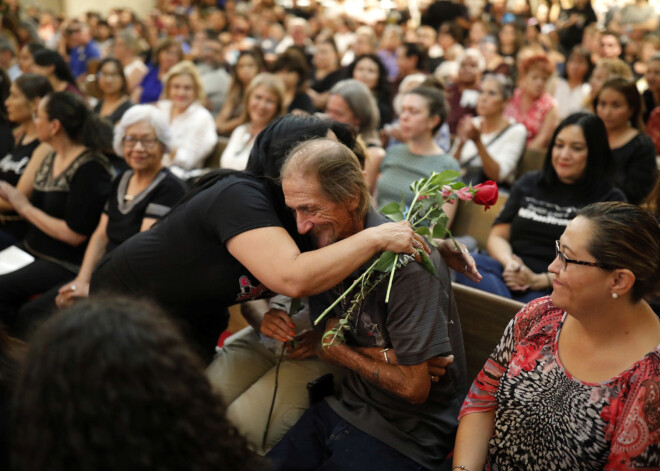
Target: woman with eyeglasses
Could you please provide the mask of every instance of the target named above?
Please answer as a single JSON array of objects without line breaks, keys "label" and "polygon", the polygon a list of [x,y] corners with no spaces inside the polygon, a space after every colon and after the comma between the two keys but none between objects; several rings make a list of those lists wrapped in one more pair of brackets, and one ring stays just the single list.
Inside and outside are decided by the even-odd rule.
[{"label": "woman with eyeglasses", "polygon": [[63,285],[58,285],[40,297],[23,306],[18,314],[24,331],[29,331],[49,313],[53,311],[56,303],[59,307],[67,306],[77,299],[88,296],[90,279],[97,264],[104,255],[135,234],[147,230],[175,204],[186,192],[185,184],[162,165],[163,155],[171,148],[171,135],[166,116],[152,105],[136,105],[127,111],[114,129],[114,149],[117,155],[123,156],[128,166],[126,171],[114,179],[111,191],[98,224],[90,239],[79,271],[75,279]]},{"label": "woman with eyeglasses", "polygon": [[121,62],[113,58],[107,58],[102,60],[99,64],[96,76],[96,80],[97,86],[102,96],[93,111],[113,124],[117,123],[123,115],[133,104],[129,97],[129,93]]},{"label": "woman with eyeglasses", "polygon": [[97,224],[111,187],[112,169],[109,160],[98,151],[110,145],[111,128],[109,124],[92,113],[85,102],[78,96],[68,92],[53,92],[40,100],[35,117],[36,129],[39,140],[50,145],[53,150],[45,156],[35,176],[30,198],[7,182],[0,182],[0,196],[9,202],[15,211],[29,222],[30,226],[19,247],[32,256],[33,260],[20,268],[0,276],[0,319],[8,328],[10,333],[19,331],[18,309],[33,296],[42,293],[54,286],[67,280],[78,271],[87,243]]},{"label": "woman with eyeglasses", "polygon": [[553,277],[552,295],[530,302],[509,323],[500,342],[473,383],[460,413],[453,465],[465,470],[500,469],[611,470],[656,469],[660,468],[658,413],[660,409],[660,321],[644,298],[660,289],[660,226],[650,212],[625,202],[595,203],[579,210],[553,247],[557,253],[548,268]]},{"label": "woman with eyeglasses", "polygon": [[612,153],[608,144],[605,126],[599,118],[589,113],[580,112],[571,115],[562,121],[553,134],[542,171],[526,174],[514,183],[508,200],[492,227],[487,243],[488,255],[475,253],[475,260],[484,278],[477,284],[458,273],[456,280],[460,283],[509,298],[527,302],[549,293],[552,288],[553,273],[548,272],[547,267],[555,255],[553,242],[558,239],[566,226],[575,216],[577,209],[592,203],[604,201],[625,201],[625,196],[619,189],[615,188],[611,179]]}]

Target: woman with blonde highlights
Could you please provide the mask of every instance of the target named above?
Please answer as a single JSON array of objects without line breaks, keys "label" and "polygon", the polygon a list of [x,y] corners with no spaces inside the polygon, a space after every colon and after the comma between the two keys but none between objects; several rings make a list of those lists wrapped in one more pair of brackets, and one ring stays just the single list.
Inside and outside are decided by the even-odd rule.
[{"label": "woman with blonde highlights", "polygon": [[269,73],[261,73],[252,80],[246,91],[243,102],[242,124],[237,127],[232,133],[220,160],[220,167],[241,170],[245,169],[249,156],[257,135],[272,121],[284,113],[285,94],[284,85],[278,77]]},{"label": "woman with blonde highlights", "polygon": [[170,69],[164,80],[164,99],[158,102],[157,107],[168,116],[172,137],[172,152],[163,159],[166,166],[177,166],[187,170],[201,167],[205,159],[212,151],[217,142],[217,137],[213,118],[209,111],[200,104],[205,96],[199,72],[191,61],[182,61]]}]

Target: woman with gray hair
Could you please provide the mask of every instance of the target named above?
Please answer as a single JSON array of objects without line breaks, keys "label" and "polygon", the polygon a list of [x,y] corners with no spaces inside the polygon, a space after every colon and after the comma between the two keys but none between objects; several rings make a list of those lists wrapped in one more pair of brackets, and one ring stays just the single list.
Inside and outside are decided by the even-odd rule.
[{"label": "woman with gray hair", "polygon": [[25,326],[33,326],[57,305],[61,307],[69,305],[75,298],[88,297],[90,279],[95,268],[102,256],[138,232],[147,230],[175,204],[184,194],[186,189],[183,183],[162,165],[163,155],[171,149],[171,135],[166,115],[152,105],[137,105],[127,110],[114,130],[113,147],[118,156],[123,156],[129,168],[114,179],[111,191],[96,229],[90,239],[78,274],[72,282],[57,286],[39,298],[25,305],[18,314]]},{"label": "woman with gray hair", "polygon": [[355,79],[347,79],[339,82],[331,89],[326,108],[326,113],[332,120],[353,126],[366,148],[365,172],[370,189],[375,188],[375,182],[378,175],[380,163],[385,155],[385,151],[379,138],[378,129],[380,118],[377,104],[373,95],[365,84]]},{"label": "woman with gray hair", "polygon": [[513,84],[509,78],[500,74],[489,74],[484,77],[476,107],[477,117],[466,116],[459,122],[456,139],[451,153],[459,162],[465,183],[478,184],[488,179],[509,185],[513,183],[517,163],[524,152],[527,134],[525,126],[507,118],[503,114],[505,108],[512,96]]}]

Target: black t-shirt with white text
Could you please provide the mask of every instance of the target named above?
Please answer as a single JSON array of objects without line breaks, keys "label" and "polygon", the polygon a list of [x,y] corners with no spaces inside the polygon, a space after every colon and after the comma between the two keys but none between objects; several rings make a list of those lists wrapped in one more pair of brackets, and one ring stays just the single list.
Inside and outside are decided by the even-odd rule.
[{"label": "black t-shirt with white text", "polygon": [[596,190],[585,195],[580,183],[569,185],[560,182],[548,188],[540,184],[540,172],[533,172],[525,175],[516,182],[504,207],[493,224],[511,223],[509,240],[514,254],[518,255],[529,268],[536,273],[546,272],[549,265],[555,257],[555,246],[554,241],[559,239],[567,225],[576,215],[578,209],[595,202],[612,201],[625,201],[625,196],[620,190],[603,182]]}]

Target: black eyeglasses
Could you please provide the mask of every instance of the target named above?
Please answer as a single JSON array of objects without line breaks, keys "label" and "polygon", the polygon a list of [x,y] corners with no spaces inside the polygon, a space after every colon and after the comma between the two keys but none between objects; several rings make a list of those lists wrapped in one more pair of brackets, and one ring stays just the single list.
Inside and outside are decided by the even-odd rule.
[{"label": "black eyeglasses", "polygon": [[562,269],[566,270],[568,262],[579,265],[590,266],[598,267],[607,270],[613,270],[617,268],[611,265],[601,263],[597,262],[590,262],[573,259],[566,256],[560,249],[560,240],[555,240],[556,248],[556,254],[555,258],[559,257],[562,264]]}]

